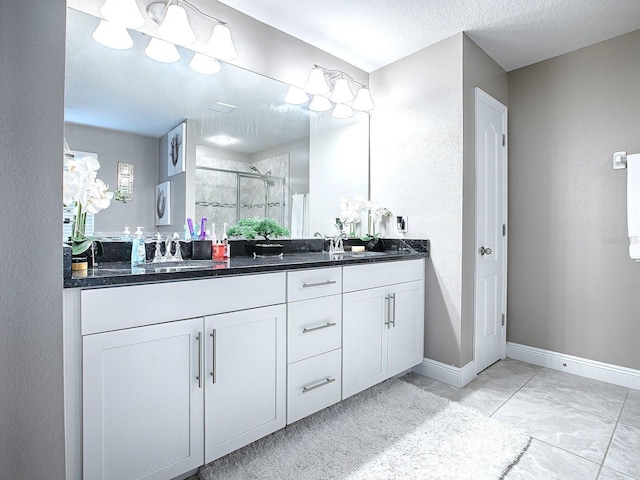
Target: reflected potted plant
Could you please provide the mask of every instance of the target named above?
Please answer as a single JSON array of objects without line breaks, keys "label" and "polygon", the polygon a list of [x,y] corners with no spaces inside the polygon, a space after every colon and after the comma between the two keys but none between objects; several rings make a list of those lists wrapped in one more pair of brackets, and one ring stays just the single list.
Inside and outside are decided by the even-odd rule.
[{"label": "reflected potted plant", "polygon": [[279,225],[274,219],[263,217],[251,218],[242,219],[236,224],[230,227],[227,231],[227,235],[231,237],[237,237],[241,236],[248,240],[252,240],[259,236],[265,239],[266,243],[256,243],[253,247],[253,254],[261,256],[274,255],[282,255],[284,246],[282,244],[270,243],[270,238],[282,237],[286,237],[290,235],[289,230]]}]

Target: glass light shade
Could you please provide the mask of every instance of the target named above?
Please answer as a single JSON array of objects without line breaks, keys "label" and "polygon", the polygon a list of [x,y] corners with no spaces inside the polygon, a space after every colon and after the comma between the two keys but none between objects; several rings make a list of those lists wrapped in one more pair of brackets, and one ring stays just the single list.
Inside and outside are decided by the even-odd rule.
[{"label": "glass light shade", "polygon": [[195,42],[196,36],[189,22],[187,14],[185,9],[178,5],[170,5],[163,20],[158,29],[158,35],[167,41],[179,45],[189,45]]},{"label": "glass light shade", "polygon": [[126,28],[121,25],[110,22],[102,19],[93,34],[93,38],[99,43],[107,47],[115,49],[123,50],[131,48],[133,45],[133,41]]},{"label": "glass light shade", "polygon": [[330,88],[326,80],[324,73],[322,69],[318,67],[314,67],[310,72],[306,83],[304,89],[308,93],[314,95],[323,95],[330,92]]},{"label": "glass light shade", "polygon": [[351,106],[354,110],[361,111],[369,111],[375,108],[369,89],[363,87],[358,90],[354,101]]},{"label": "glass light shade", "polygon": [[336,82],[332,92],[329,98],[335,103],[346,103],[350,102],[354,99],[354,95],[349,86],[348,80],[344,78],[338,78]]},{"label": "glass light shade", "polygon": [[176,62],[180,59],[180,55],[175,45],[157,38],[152,38],[145,50],[145,53],[151,58],[157,61],[165,63],[172,63]]},{"label": "glass light shade", "polygon": [[309,106],[309,109],[314,111],[321,112],[327,111],[332,108],[332,104],[328,98],[320,95],[315,95],[312,100]]},{"label": "glass light shade", "polygon": [[106,20],[120,25],[126,28],[136,29],[141,27],[145,24],[145,20],[135,0],[106,0],[100,11],[101,16]]},{"label": "glass light shade", "polygon": [[284,99],[285,102],[290,104],[299,105],[308,102],[309,96],[301,89],[294,86],[290,86]]},{"label": "glass light shade", "polygon": [[332,113],[332,117],[343,119],[351,117],[354,113],[352,108],[347,105],[341,104],[337,104],[334,109]]},{"label": "glass light shade", "polygon": [[219,62],[215,59],[207,56],[196,52],[189,64],[192,69],[198,73],[206,75],[211,75],[216,74],[221,71],[221,66]]},{"label": "glass light shade", "polygon": [[212,33],[205,47],[205,51],[213,57],[225,61],[236,59],[238,55],[231,36],[231,32],[228,26],[221,24],[217,24],[214,28]]}]

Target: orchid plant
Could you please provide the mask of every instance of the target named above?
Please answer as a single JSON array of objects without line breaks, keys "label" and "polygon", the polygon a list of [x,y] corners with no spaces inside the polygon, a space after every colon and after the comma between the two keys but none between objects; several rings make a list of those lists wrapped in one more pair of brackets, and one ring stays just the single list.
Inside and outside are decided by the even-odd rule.
[{"label": "orchid plant", "polygon": [[392,216],[392,213],[386,208],[370,200],[361,195],[356,195],[353,201],[345,197],[341,197],[340,202],[340,213],[339,220],[342,225],[349,225],[350,230],[349,235],[350,239],[356,237],[356,225],[361,222],[363,212],[367,214],[367,233],[360,238],[365,241],[377,237],[376,230],[376,226],[383,218]]},{"label": "orchid plant", "polygon": [[108,186],[101,180],[96,178],[100,165],[96,157],[86,156],[76,160],[72,155],[66,153],[63,174],[63,202],[65,206],[75,205],[76,210],[74,227],[71,239],[72,243],[72,255],[78,255],[89,249],[94,239],[85,235],[86,217],[87,213],[95,214],[109,206],[113,195]]}]

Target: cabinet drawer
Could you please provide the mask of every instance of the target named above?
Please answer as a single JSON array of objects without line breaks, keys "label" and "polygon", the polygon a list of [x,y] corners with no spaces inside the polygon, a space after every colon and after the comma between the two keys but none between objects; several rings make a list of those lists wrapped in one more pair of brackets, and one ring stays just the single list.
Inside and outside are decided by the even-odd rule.
[{"label": "cabinet drawer", "polygon": [[81,318],[83,335],[172,321],[284,303],[285,299],[286,277],[284,272],[172,282],[85,290],[81,292]]},{"label": "cabinet drawer", "polygon": [[288,337],[288,364],[313,356],[330,351],[341,347],[341,335],[342,327],[341,323],[342,295],[337,295],[291,303],[288,304],[288,322],[287,327]]},{"label": "cabinet drawer", "polygon": [[340,401],[341,397],[341,348],[327,353],[306,359],[288,366],[287,409],[287,425],[298,420]]},{"label": "cabinet drawer", "polygon": [[347,292],[380,287],[393,284],[402,283],[420,280],[424,278],[424,259],[418,259],[416,260],[397,261],[391,262],[366,264],[347,266],[343,267],[343,291]]},{"label": "cabinet drawer", "polygon": [[332,268],[312,269],[307,269],[287,273],[287,298],[288,302],[303,300],[325,296],[338,294],[342,292],[342,271],[341,267],[330,267]]}]

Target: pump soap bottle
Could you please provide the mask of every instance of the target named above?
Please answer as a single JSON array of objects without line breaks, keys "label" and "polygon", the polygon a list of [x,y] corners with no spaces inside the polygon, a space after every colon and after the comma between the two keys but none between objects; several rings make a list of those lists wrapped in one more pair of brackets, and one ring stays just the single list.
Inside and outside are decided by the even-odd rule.
[{"label": "pump soap bottle", "polygon": [[132,244],[131,259],[131,264],[136,265],[141,263],[145,263],[146,259],[146,251],[144,238],[142,230],[142,227],[137,227]]}]

